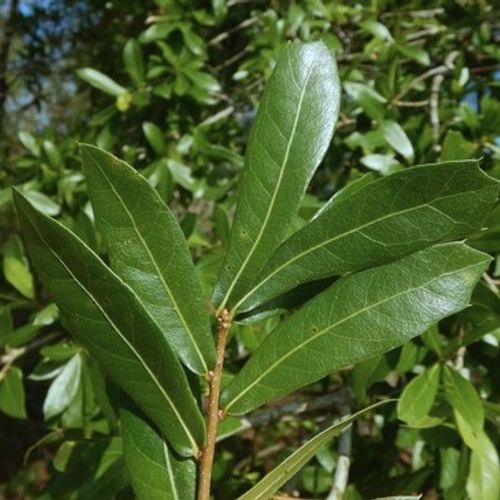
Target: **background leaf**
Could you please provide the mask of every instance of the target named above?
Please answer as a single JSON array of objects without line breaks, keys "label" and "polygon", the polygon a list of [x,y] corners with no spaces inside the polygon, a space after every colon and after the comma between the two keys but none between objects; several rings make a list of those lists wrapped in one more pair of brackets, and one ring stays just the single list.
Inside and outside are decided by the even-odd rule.
[{"label": "background leaf", "polygon": [[0,380],[0,410],[11,417],[23,419],[27,418],[25,406],[25,393],[23,383],[23,373],[18,367],[11,367]]},{"label": "background leaf", "polygon": [[471,428],[477,432],[482,430],[484,422],[484,410],[480,399],[476,391],[469,381],[468,381],[453,369],[445,365],[443,375],[445,394],[448,401],[457,413],[458,412]]},{"label": "background leaf", "polygon": [[436,363],[433,367],[418,375],[406,386],[398,402],[397,411],[398,409],[398,417],[410,425],[419,423],[417,422],[427,416],[435,400],[438,390],[440,374],[440,365]]}]

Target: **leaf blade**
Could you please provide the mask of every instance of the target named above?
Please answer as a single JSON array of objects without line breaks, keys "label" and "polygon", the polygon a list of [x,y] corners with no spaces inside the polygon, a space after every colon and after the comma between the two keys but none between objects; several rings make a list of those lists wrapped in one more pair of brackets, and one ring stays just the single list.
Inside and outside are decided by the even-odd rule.
[{"label": "leaf blade", "polygon": [[231,244],[214,293],[214,302],[221,307],[232,306],[254,279],[264,259],[281,241],[311,177],[322,158],[330,142],[339,109],[340,89],[335,61],[323,43],[291,44],[280,55],[275,69],[269,81],[251,132],[245,159],[245,171],[240,193],[231,236]]},{"label": "leaf blade", "polygon": [[334,437],[346,429],[357,419],[368,412],[394,400],[386,400],[372,405],[352,415],[337,422],[314,437],[303,445],[268,474],[258,483],[243,495],[238,498],[238,500],[262,500],[270,498],[276,491],[299,471],[314,455],[319,449]]},{"label": "leaf blade", "polygon": [[[418,166],[375,181],[362,183],[352,192],[331,200],[312,221],[279,246],[260,274],[251,290],[243,297],[238,306],[240,313],[249,310],[305,282],[356,271],[395,260],[432,244],[462,238],[481,228],[490,210],[497,198],[499,184],[480,170],[476,160]],[[409,231],[408,227],[419,229]]]},{"label": "leaf blade", "polygon": [[[80,240],[58,222],[38,212],[18,190],[14,190],[13,197],[31,258],[46,288],[63,314],[68,328],[118,384],[134,399],[141,408],[157,425],[179,453],[188,456],[198,452],[198,446],[204,441],[204,428],[203,419],[189,388],[186,377],[176,357],[131,289],[126,285]],[[135,332],[150,332],[146,337],[137,336]]]},{"label": "leaf blade", "polygon": [[425,249],[399,261],[350,275],[336,282],[293,314],[265,338],[257,350],[222,395],[222,405],[230,414],[242,414],[269,400],[288,393],[335,371],[394,348],[424,331],[435,322],[467,306],[473,287],[490,261],[490,257],[468,247],[462,243],[450,243]]},{"label": "leaf blade", "polygon": [[196,465],[192,459],[182,459],[176,456],[168,447],[167,443],[149,421],[132,405],[128,403],[120,408],[120,414],[122,423],[121,430],[123,442],[125,460],[133,488],[138,498],[146,500],[160,497],[170,500],[194,500],[195,496],[196,472]]},{"label": "leaf blade", "polygon": [[129,165],[106,152],[90,145],[81,145],[82,157],[91,199],[99,226],[107,243],[112,268],[136,293],[171,346],[190,369],[199,374],[207,373],[215,364],[215,351],[207,311],[203,303],[201,285],[196,275],[189,251],[180,227],[167,206],[150,184]]}]

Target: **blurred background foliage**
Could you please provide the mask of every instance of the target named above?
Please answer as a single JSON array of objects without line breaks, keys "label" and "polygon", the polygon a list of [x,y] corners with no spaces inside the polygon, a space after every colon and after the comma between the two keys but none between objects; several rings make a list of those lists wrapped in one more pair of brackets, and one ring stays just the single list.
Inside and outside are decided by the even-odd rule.
[{"label": "blurred background foliage", "polygon": [[[299,227],[330,195],[365,172],[380,177],[412,165],[481,156],[483,169],[500,180],[500,9],[496,1],[478,0],[267,1],[253,0],[119,0],[4,0],[0,5],[0,245],[2,260],[0,276],[0,497],[8,499],[43,498],[130,498],[116,426],[113,389],[85,353],[71,341],[27,260],[11,203],[10,186],[19,185],[43,212],[59,218],[104,257],[106,253],[95,227],[78,158],[78,142],[95,143],[133,164],[150,180],[177,215],[189,241],[208,300],[228,237],[246,140],[262,90],[280,50],[290,41],[322,39],[336,55],[343,87],[342,111],[331,147],[314,179],[295,223]],[[469,242],[497,258],[474,293],[472,306],[397,350],[324,380],[274,406],[251,415],[246,422],[227,421],[215,469],[216,499],[235,498],[312,432],[380,396],[402,397],[397,409],[388,407],[355,425],[351,438],[325,448],[285,489],[304,498],[326,498],[340,453],[351,454],[352,462],[345,499],[357,499],[396,494],[424,493],[424,499],[492,499],[500,480],[497,452],[500,426],[499,352],[500,326],[500,207],[496,208],[486,229]],[[276,319],[236,327],[228,352],[227,378],[255,348]]]}]

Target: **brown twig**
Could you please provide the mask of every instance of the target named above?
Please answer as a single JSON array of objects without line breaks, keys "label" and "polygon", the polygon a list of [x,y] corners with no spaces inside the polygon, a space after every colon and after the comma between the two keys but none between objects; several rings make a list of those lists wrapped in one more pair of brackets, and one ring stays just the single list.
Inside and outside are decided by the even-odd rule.
[{"label": "brown twig", "polygon": [[216,367],[208,373],[209,391],[207,417],[207,435],[205,445],[201,452],[200,458],[199,469],[198,500],[209,500],[210,496],[211,481],[217,430],[219,422],[223,417],[219,404],[221,383],[225,349],[231,321],[230,312],[224,308],[218,316],[216,356]]}]

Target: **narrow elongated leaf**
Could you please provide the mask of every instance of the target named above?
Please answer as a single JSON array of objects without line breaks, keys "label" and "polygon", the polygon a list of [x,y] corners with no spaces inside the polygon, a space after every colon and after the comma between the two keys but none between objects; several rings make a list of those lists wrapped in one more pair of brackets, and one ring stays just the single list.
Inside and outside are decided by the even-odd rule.
[{"label": "narrow elongated leaf", "polygon": [[387,400],[372,405],[352,415],[337,422],[320,433],[303,445],[268,474],[258,483],[243,495],[238,498],[238,500],[265,500],[270,499],[277,490],[297,473],[315,454],[318,450],[329,442],[333,438],[349,427],[354,421],[369,412],[379,407],[392,401],[393,400]]},{"label": "narrow elongated leaf", "polygon": [[77,71],[77,75],[91,85],[96,88],[104,92],[115,96],[119,96],[125,93],[126,89],[106,75],[92,68],[82,68]]},{"label": "narrow elongated leaf", "polygon": [[183,233],[173,215],[154,188],[130,166],[110,154],[92,146],[82,145],[82,157],[90,195],[98,223],[106,240],[112,268],[133,289],[160,329],[167,340],[186,365],[197,374],[206,373],[215,365],[215,350],[210,327],[207,309],[203,303],[201,285],[196,275]]},{"label": "narrow elongated leaf", "polygon": [[5,279],[27,298],[34,298],[34,288],[33,279],[24,251],[21,239],[16,235],[12,235],[5,244],[3,250],[3,270]]},{"label": "narrow elongated leaf", "polygon": [[148,420],[130,403],[120,409],[122,423],[121,427],[125,459],[130,479],[135,493],[140,500],[149,500],[155,498],[160,498],[166,500],[191,500],[195,498],[196,473],[196,465],[192,459],[182,458],[177,457],[169,448],[164,439]]},{"label": "narrow elongated leaf", "polygon": [[25,397],[25,393],[23,383],[23,373],[18,367],[11,367],[0,381],[0,410],[11,417],[24,419],[26,418]]},{"label": "narrow elongated leaf", "polygon": [[461,243],[448,243],[422,250],[399,261],[351,275],[339,280],[292,315],[268,335],[222,396],[223,405],[230,414],[242,414],[268,401],[286,394],[333,372],[394,348],[425,331],[435,322],[467,306],[473,287],[490,261],[490,257]]},{"label": "narrow elongated leaf", "polygon": [[386,141],[399,153],[407,160],[413,160],[414,154],[413,147],[402,127],[397,123],[393,121],[384,121],[381,126],[383,135]]},{"label": "narrow elongated leaf", "polygon": [[450,404],[476,433],[482,430],[484,422],[484,410],[480,398],[472,384],[450,367],[445,366],[443,375],[445,394],[446,398]]},{"label": "narrow elongated leaf", "polygon": [[251,132],[245,159],[245,171],[232,231],[230,247],[214,295],[214,302],[221,306],[233,306],[252,283],[268,256],[283,239],[291,219],[296,211],[307,185],[330,143],[339,110],[340,90],[335,61],[324,44],[318,42],[307,44],[290,44],[280,55],[275,69],[269,81]]},{"label": "narrow elongated leaf", "polygon": [[356,271],[396,259],[438,242],[442,242],[460,238],[480,229],[497,198],[499,183],[482,172],[477,161],[458,161],[415,167],[372,182],[362,183],[358,180],[357,188],[333,200],[309,223],[282,244],[271,257],[252,288],[240,302],[238,311],[246,311],[304,282]]},{"label": "narrow elongated leaf", "polygon": [[134,39],[129,39],[125,45],[123,51],[123,59],[125,67],[129,75],[136,84],[139,85],[144,81],[144,62],[141,48],[138,42]]},{"label": "narrow elongated leaf", "polygon": [[102,262],[96,254],[66,228],[56,221],[35,210],[21,193],[15,189],[13,197],[30,255],[42,281],[60,310],[68,328],[110,375],[154,422],[178,452],[183,455],[190,455],[198,452],[198,445],[204,441],[204,425],[200,412],[189,388],[185,374],[176,357],[153,321],[130,288]]},{"label": "narrow elongated leaf", "polygon": [[68,362],[54,380],[49,388],[43,407],[44,415],[47,420],[60,414],[67,409],[77,392],[80,384],[81,376],[81,356],[76,353]]}]

